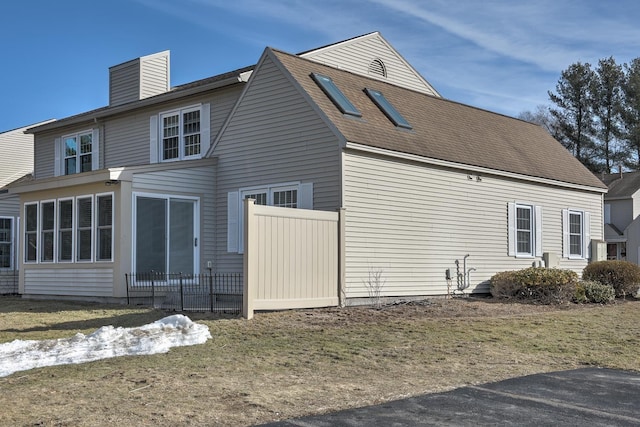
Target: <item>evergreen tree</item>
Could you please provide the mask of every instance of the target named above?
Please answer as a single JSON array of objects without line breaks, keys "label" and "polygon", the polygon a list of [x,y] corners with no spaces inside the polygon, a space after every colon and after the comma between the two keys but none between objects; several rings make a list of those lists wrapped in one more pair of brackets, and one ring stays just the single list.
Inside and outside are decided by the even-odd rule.
[{"label": "evergreen tree", "polygon": [[629,168],[633,170],[640,170],[640,58],[636,58],[629,64],[624,64],[625,74],[625,78],[623,86],[624,100],[624,109],[622,115],[623,119],[624,131],[623,137],[629,152],[629,156],[624,164]]},{"label": "evergreen tree", "polygon": [[621,117],[623,105],[623,91],[624,73],[621,65],[618,65],[613,57],[600,60],[593,78],[590,100],[595,123],[594,134],[595,138],[594,142],[598,159],[602,164],[606,173],[611,173],[613,165],[619,166],[628,157],[626,147],[619,143],[622,129]]},{"label": "evergreen tree", "polygon": [[557,121],[560,136],[559,140],[566,148],[570,150],[577,159],[594,172],[602,171],[602,165],[597,158],[594,142],[592,137],[594,133],[594,118],[592,104],[592,92],[596,74],[592,70],[590,64],[577,62],[571,65],[561,73],[561,76],[556,86],[557,93],[548,92],[550,99],[557,107],[550,110],[551,114]]}]

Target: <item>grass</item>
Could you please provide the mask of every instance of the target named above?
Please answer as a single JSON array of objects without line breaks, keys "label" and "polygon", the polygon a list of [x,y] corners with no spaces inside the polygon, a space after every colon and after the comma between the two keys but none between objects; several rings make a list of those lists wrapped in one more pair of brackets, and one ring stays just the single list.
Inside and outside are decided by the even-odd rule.
[{"label": "grass", "polygon": [[[250,321],[233,318],[214,318],[207,314],[187,313],[191,319],[209,326],[213,339],[200,346],[174,348],[167,354],[109,359],[85,364],[43,368],[16,373],[0,379],[0,425],[60,426],[137,425],[246,425],[373,404],[404,397],[536,373],[577,368],[586,365],[639,371],[637,350],[640,346],[640,302],[621,302],[604,306],[570,306],[555,307],[497,303],[490,300],[456,299],[384,307],[380,310],[364,307],[259,313]],[[151,322],[169,314],[154,310],[47,301],[29,301],[4,297],[0,301],[0,343],[18,339],[43,339],[69,337],[77,332],[90,333],[102,325],[132,327]]]}]

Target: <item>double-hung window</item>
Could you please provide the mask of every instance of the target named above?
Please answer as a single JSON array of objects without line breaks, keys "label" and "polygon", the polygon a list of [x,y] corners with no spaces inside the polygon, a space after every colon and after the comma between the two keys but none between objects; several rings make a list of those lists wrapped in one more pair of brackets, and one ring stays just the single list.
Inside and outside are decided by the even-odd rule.
[{"label": "double-hung window", "polygon": [[13,255],[14,251],[13,242],[14,218],[10,217],[0,217],[0,270],[5,269],[13,269]]},{"label": "double-hung window", "polygon": [[40,233],[41,243],[40,262],[53,262],[54,258],[56,219],[55,201],[44,201],[40,203],[41,212],[40,216],[41,220]]},{"label": "double-hung window", "polygon": [[228,193],[228,209],[227,214],[228,224],[227,230],[228,234],[227,247],[228,252],[234,252],[243,253],[243,243],[244,233],[243,228],[244,214],[243,201],[246,199],[254,199],[256,205],[265,205],[277,207],[311,209],[313,209],[313,183],[285,183],[256,187],[245,188],[232,192]]},{"label": "double-hung window", "polygon": [[542,210],[540,206],[536,206],[532,204],[515,202],[508,204],[509,242],[509,255],[519,257],[533,257],[542,255]]},{"label": "double-hung window", "polygon": [[151,162],[180,160],[200,158],[205,154],[209,147],[210,141],[210,104],[201,104],[161,113],[157,116],[152,116],[150,129],[151,139]]},{"label": "double-hung window", "polygon": [[98,146],[99,134],[98,129],[91,129],[64,136],[55,140],[55,176],[68,175],[90,171],[98,169]]},{"label": "double-hung window", "polygon": [[38,246],[38,203],[25,204],[24,210],[25,214],[25,221],[24,226],[25,230],[24,245],[24,249],[25,253],[24,258],[25,262],[37,262]]},{"label": "double-hung window", "polygon": [[565,209],[562,211],[563,217],[563,257],[573,259],[589,259],[590,230],[590,213],[579,209]]},{"label": "double-hung window", "polygon": [[73,261],[73,199],[66,199],[58,201],[58,262],[69,262]]}]

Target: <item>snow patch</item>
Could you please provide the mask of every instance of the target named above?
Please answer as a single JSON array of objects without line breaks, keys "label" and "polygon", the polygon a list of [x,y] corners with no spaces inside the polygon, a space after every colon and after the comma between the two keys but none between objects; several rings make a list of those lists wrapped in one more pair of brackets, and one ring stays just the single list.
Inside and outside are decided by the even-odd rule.
[{"label": "snow patch", "polygon": [[148,355],[168,352],[171,347],[201,344],[212,338],[207,325],[193,323],[187,316],[179,314],[170,316],[137,328],[128,328],[105,326],[88,335],[79,333],[72,337],[39,341],[33,340],[16,340],[0,345],[0,378],[16,372],[40,367],[67,364],[76,364],[108,358],[131,355]]}]

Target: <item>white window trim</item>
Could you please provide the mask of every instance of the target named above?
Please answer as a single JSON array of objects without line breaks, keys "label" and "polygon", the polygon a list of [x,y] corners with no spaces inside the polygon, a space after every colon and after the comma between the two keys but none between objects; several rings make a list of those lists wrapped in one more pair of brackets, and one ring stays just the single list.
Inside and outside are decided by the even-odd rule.
[{"label": "white window trim", "polygon": [[[571,260],[588,260],[590,257],[590,212],[582,209],[570,208],[562,210],[562,221],[563,243],[563,258],[567,258]],[[570,214],[581,214],[581,230],[582,246],[580,255],[571,254],[570,245]]]},{"label": "white window trim", "polygon": [[[57,247],[58,235],[57,237],[58,228],[57,213],[58,215],[57,203],[56,199],[39,200],[38,223],[39,240],[38,243],[39,249],[38,253],[38,257],[39,263],[46,264],[51,264],[57,262]],[[53,203],[53,251],[51,260],[43,260],[44,242],[42,238],[42,234],[44,231],[42,227],[43,220],[42,209],[43,205],[49,203]]]},{"label": "white window trim", "polygon": [[86,129],[81,131],[63,135],[59,138],[56,138],[54,142],[55,156],[54,176],[65,176],[65,146],[64,142],[67,137],[76,137],[77,150],[76,155],[76,174],[80,172],[80,135],[91,134],[92,136],[92,141],[91,154],[92,158],[91,167],[91,171],[98,170],[99,168],[99,145],[100,133],[98,128],[91,129]]},{"label": "white window trim", "polygon": [[[16,266],[16,256],[15,258],[16,250],[16,241],[15,237],[17,228],[16,227],[16,223],[17,219],[15,217],[7,216],[0,216],[0,220],[11,220],[11,227],[9,233],[9,267],[0,267],[0,271],[7,271],[14,270]],[[6,243],[5,241],[1,243]]]},{"label": "white window trim", "polygon": [[[96,236],[95,227],[96,223],[95,218],[96,204],[95,195],[93,194],[77,195],[74,200],[74,263],[85,264],[95,262],[95,252],[94,248],[95,244],[95,234]],[[78,208],[80,199],[91,199],[91,224],[90,228],[91,232],[91,243],[90,248],[91,254],[90,259],[78,259],[79,254],[78,249],[79,242],[78,241],[78,223],[79,215]]]},{"label": "white window trim", "polygon": [[55,230],[56,236],[55,242],[56,246],[60,245],[59,237],[60,231],[60,223],[59,219],[60,211],[59,206],[60,202],[67,201],[71,200],[72,204],[72,225],[71,229],[72,235],[72,241],[71,260],[60,260],[60,251],[58,250],[56,262],[61,263],[73,263],[75,259],[76,233],[75,234],[76,222],[76,216],[75,211],[76,207],[75,198],[73,197],[68,197],[66,198],[61,198],[57,199],[56,204],[56,209],[57,221]]},{"label": "white window trim", "polygon": [[[92,219],[93,221],[92,232],[94,236],[93,239],[92,250],[94,262],[98,263],[113,262],[114,258],[115,222],[115,192],[106,192],[104,193],[97,193],[94,197],[94,215]],[[111,196],[111,252],[111,259],[98,259],[99,248],[98,247],[98,236],[99,224],[98,222],[99,208],[98,197]]]},{"label": "white window trim", "polygon": [[[114,257],[115,239],[115,234],[114,232],[116,220],[115,215],[115,196],[113,192],[105,192],[107,193],[87,194],[55,199],[50,199],[24,203],[22,209],[25,219],[24,224],[24,228],[21,239],[22,245],[25,249],[22,258],[24,264],[71,264],[108,263],[113,262]],[[97,199],[98,196],[111,196],[112,200],[112,219],[111,254],[112,256],[110,260],[97,260],[97,216],[98,212]],[[78,253],[78,199],[91,199],[91,258],[84,260],[77,259]],[[60,202],[72,200],[73,219],[72,235],[73,243],[72,250],[72,260],[59,260],[60,228],[59,214],[60,210]],[[42,205],[50,202],[54,203],[53,257],[52,261],[42,261],[43,244],[42,233]],[[27,206],[36,206],[37,215],[36,254],[36,260],[27,260],[26,253],[27,244],[26,231],[26,212]],[[18,241],[14,245],[18,247]]]},{"label": "white window trim", "polygon": [[[160,163],[196,159],[204,157],[209,149],[210,145],[210,103],[201,103],[160,112],[150,118],[150,163]],[[184,156],[184,140],[182,124],[183,114],[196,110],[200,110],[200,154],[189,156]],[[180,125],[178,151],[178,157],[171,159],[163,159],[163,116],[178,115]]]},{"label": "white window trim", "polygon": [[[508,255],[518,258],[534,258],[542,256],[542,232],[543,228],[542,219],[542,207],[532,203],[515,201],[508,203]],[[518,252],[517,243],[517,207],[523,207],[531,210],[532,219],[531,253],[526,253]]]},{"label": "white window trim", "polygon": [[297,199],[296,208],[301,209],[313,209],[313,183],[301,183],[299,180],[294,182],[289,182],[240,188],[238,191],[229,192],[227,199],[227,252],[242,254],[244,253],[244,212],[243,201],[246,194],[267,193],[267,206],[273,206],[273,193],[280,191],[297,190]]},{"label": "white window trim", "polygon": [[[194,275],[200,274],[200,250],[202,243],[200,225],[201,218],[200,205],[200,197],[168,194],[140,192],[132,192],[132,218],[131,223],[132,227],[131,250],[131,265],[134,270],[136,265],[136,225],[137,210],[136,197],[143,197],[169,200],[173,199],[186,200],[190,200],[195,202],[194,211],[194,238],[197,239],[197,245],[194,245]],[[167,251],[165,263],[169,266],[169,251]],[[167,216],[167,222],[171,218]]]},{"label": "white window trim", "polygon": [[[23,214],[25,219],[24,224],[24,231],[22,235],[24,251],[23,256],[23,263],[28,264],[39,264],[40,234],[39,228],[40,220],[40,204],[37,200],[36,202],[28,202],[23,204]],[[36,219],[36,228],[35,232],[36,236],[36,251],[35,260],[27,260],[27,252],[28,240],[26,236],[27,215],[26,211],[28,206],[32,206],[35,205],[37,214]]]}]

